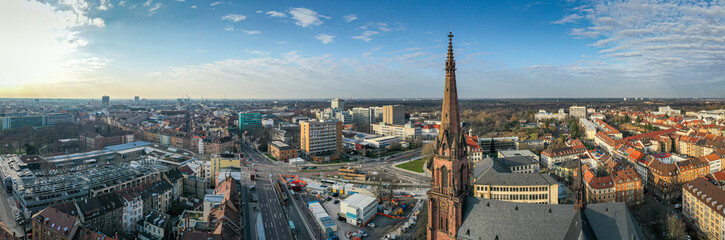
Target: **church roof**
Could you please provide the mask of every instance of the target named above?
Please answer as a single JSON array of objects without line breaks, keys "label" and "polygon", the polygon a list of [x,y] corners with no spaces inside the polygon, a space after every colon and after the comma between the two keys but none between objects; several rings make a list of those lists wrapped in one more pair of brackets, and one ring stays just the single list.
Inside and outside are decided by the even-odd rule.
[{"label": "church roof", "polygon": [[480,199],[469,196],[465,201],[463,212],[464,220],[458,232],[458,239],[567,239],[567,234],[585,239],[597,239],[601,240],[616,239],[645,239],[642,231],[631,215],[624,202],[588,204],[584,211],[582,216],[573,209],[572,205],[548,205],[510,202],[488,199]]}]

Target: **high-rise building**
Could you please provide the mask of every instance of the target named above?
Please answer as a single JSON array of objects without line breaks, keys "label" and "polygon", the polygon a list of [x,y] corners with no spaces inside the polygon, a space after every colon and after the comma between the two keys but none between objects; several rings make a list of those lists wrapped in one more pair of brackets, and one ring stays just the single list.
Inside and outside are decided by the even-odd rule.
[{"label": "high-rise building", "polygon": [[[470,183],[469,162],[467,158],[465,137],[460,125],[455,69],[455,62],[453,56],[452,39],[453,35],[449,34],[448,54],[445,66],[446,71],[441,123],[439,134],[435,141],[436,151],[433,161],[431,187],[427,194],[429,203],[428,207],[429,215],[427,231],[428,239],[456,239],[458,230],[462,223],[464,202],[469,193]],[[385,121],[389,121],[388,106],[385,106]],[[389,108],[393,114],[394,108]]]},{"label": "high-rise building", "polygon": [[571,106],[569,110],[570,114],[571,117],[578,118],[586,118],[587,110],[588,109],[584,106]]},{"label": "high-rise building", "polygon": [[356,124],[363,126],[366,132],[370,132],[370,124],[374,122],[374,114],[373,109],[369,108],[365,108],[357,107],[359,108],[354,108],[352,109],[352,113],[353,123]]},{"label": "high-rise building", "polygon": [[240,131],[246,131],[252,129],[260,128],[262,125],[262,117],[261,113],[239,113],[238,116],[238,126]]},{"label": "high-rise building", "polygon": [[303,154],[308,160],[316,162],[327,162],[327,161],[339,159],[342,152],[342,122],[335,120],[331,120],[329,121],[306,121],[300,122],[300,148]]},{"label": "high-rise building", "polygon": [[134,101],[139,101],[139,96],[135,96],[134,99]]},{"label": "high-rise building", "polygon": [[331,108],[334,109],[339,109],[344,110],[345,108],[345,101],[344,99],[336,98],[331,100]]},{"label": "high-rise building", "polygon": [[102,96],[102,104],[104,107],[108,107],[110,103],[110,96]]},{"label": "high-rise building", "polygon": [[405,124],[405,110],[404,106],[400,105],[387,105],[383,107],[384,112],[383,117],[383,122],[390,124],[401,125]]}]

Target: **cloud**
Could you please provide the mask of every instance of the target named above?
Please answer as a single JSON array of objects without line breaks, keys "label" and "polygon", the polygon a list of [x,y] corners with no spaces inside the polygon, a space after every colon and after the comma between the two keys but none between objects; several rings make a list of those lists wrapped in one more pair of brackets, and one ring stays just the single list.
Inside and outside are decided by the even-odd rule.
[{"label": "cloud", "polygon": [[[85,59],[94,58],[93,54],[82,54],[80,50],[94,43],[88,36],[87,31],[105,27],[105,21],[101,18],[94,18],[89,15],[90,5],[84,1],[62,1],[58,3],[48,3],[31,0],[26,1],[0,1],[0,22],[4,22],[2,42],[0,46],[0,86],[6,87],[27,84],[42,84],[69,80],[81,77],[75,70],[84,68],[83,64],[87,64],[88,69],[97,69],[98,63],[91,61],[81,61]],[[8,24],[12,22],[18,22],[23,24]]]},{"label": "cloud", "polygon": [[578,21],[579,20],[583,18],[583,16],[576,13],[568,15],[567,15],[562,18],[561,19],[556,21],[555,21],[550,22],[554,24],[558,24],[562,25],[568,23],[577,23]]},{"label": "cloud", "polygon": [[291,8],[288,12],[292,17],[292,19],[296,20],[296,25],[306,28],[307,27],[318,26],[323,24],[323,21],[319,18],[330,19],[330,17],[322,15],[315,11],[307,8]]},{"label": "cloud", "polygon": [[120,1],[119,4],[119,6],[125,6],[126,5],[126,1]]},{"label": "cloud", "polygon": [[261,31],[257,30],[242,30],[245,34],[250,35],[257,35],[262,33]]},{"label": "cloud", "polygon": [[[387,23],[383,22],[379,22],[377,23],[373,22],[369,22],[357,28],[364,30],[372,30],[377,29],[378,31],[385,32],[389,32],[393,30],[394,29],[391,29]],[[404,26],[400,25],[399,30],[403,30],[405,29]]]},{"label": "cloud", "polygon": [[100,10],[107,10],[113,7],[109,0],[100,0],[100,2],[98,8]]},{"label": "cloud", "polygon": [[271,17],[275,17],[286,18],[287,16],[288,15],[282,12],[273,11],[269,11],[265,13]]},{"label": "cloud", "polygon": [[162,4],[161,3],[157,3],[155,4],[150,8],[149,8],[148,12],[149,10],[149,15],[153,15],[158,9],[162,7]]},{"label": "cloud", "polygon": [[224,31],[235,31],[235,30],[234,26],[230,25],[227,25],[224,29]]},{"label": "cloud", "polygon": [[325,34],[319,34],[314,37],[319,40],[324,44],[326,44],[334,42],[335,35]]},{"label": "cloud", "polygon": [[185,0],[174,0],[177,2],[185,2]]},{"label": "cloud", "polygon": [[[725,4],[698,1],[670,2],[666,1],[632,0],[634,1],[603,1],[587,2],[575,8],[561,19],[552,23],[557,24],[578,23],[578,25],[569,29],[569,34],[574,38],[592,41],[590,46],[599,48],[599,64],[607,67],[595,68],[601,72],[609,71],[614,72],[641,91],[645,86],[655,85],[691,93],[696,89],[703,92],[709,92],[707,88],[722,89],[725,81],[722,73],[725,65]],[[599,73],[606,76],[612,74]]]},{"label": "cloud", "polygon": [[221,20],[225,21],[238,22],[246,19],[247,17],[241,14],[229,14],[222,17]]},{"label": "cloud", "polygon": [[285,41],[279,41],[275,43],[278,44],[283,45],[288,43]]},{"label": "cloud", "polygon": [[143,3],[144,8],[145,7],[149,7],[152,3],[154,1],[150,0],[147,0],[147,1]]},{"label": "cloud", "polygon": [[270,54],[271,53],[259,50],[253,50],[251,51],[247,49],[245,49],[245,52],[249,54],[256,55],[258,55],[265,56]]},{"label": "cloud", "polygon": [[198,7],[195,5],[193,5],[189,8],[195,9]]},{"label": "cloud", "polygon": [[213,7],[215,6],[224,3],[222,2],[218,1],[217,2],[213,2],[209,5]]},{"label": "cloud", "polygon": [[364,40],[364,41],[368,42],[372,40],[372,36],[379,34],[381,32],[375,31],[365,31],[360,35],[351,37],[354,39]]},{"label": "cloud", "polygon": [[350,22],[351,22],[357,19],[357,16],[355,14],[351,14],[349,15],[343,16],[344,20],[349,23]]}]

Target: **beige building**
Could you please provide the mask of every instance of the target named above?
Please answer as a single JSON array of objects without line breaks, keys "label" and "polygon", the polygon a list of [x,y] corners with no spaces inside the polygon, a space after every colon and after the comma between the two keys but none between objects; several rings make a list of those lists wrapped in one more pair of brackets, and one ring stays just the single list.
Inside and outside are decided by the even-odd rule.
[{"label": "beige building", "polygon": [[405,123],[405,107],[401,105],[385,105],[387,106],[383,106],[384,113],[383,114],[383,122],[387,123],[388,124],[392,124],[401,125]]},{"label": "beige building", "polygon": [[307,159],[316,162],[327,162],[327,161],[339,159],[342,152],[342,122],[332,120],[330,121],[308,121],[300,122],[300,149]]},{"label": "beige building", "polygon": [[682,211],[685,216],[690,219],[699,230],[705,233],[708,239],[725,239],[725,209],[723,208],[725,204],[725,191],[714,185],[704,178],[698,178],[683,185],[682,190]]},{"label": "beige building", "polygon": [[418,139],[421,137],[422,131],[420,127],[416,127],[412,125],[408,124],[402,125],[396,125],[388,124],[383,122],[376,124],[371,124],[372,128],[374,134],[386,136],[397,136],[403,139],[407,140],[414,139]]},{"label": "beige building", "polygon": [[569,110],[569,115],[574,118],[586,118],[587,110],[585,106],[571,106]]},{"label": "beige building", "polygon": [[512,173],[508,167],[497,159],[486,158],[474,165],[474,196],[479,198],[490,199],[494,199],[504,201],[543,204],[558,204],[558,196],[559,186],[556,180],[548,174],[534,173]]}]

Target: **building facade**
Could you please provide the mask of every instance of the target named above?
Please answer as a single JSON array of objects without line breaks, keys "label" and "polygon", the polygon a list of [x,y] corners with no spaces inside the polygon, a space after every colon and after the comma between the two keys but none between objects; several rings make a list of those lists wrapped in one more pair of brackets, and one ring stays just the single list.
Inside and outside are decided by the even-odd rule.
[{"label": "building facade", "polygon": [[387,106],[383,106],[383,120],[386,124],[401,125],[405,124],[405,107],[401,105],[385,105]]},{"label": "building facade", "polygon": [[278,160],[282,161],[287,162],[287,160],[298,157],[297,150],[297,149],[283,142],[279,141],[271,141],[268,147],[268,151],[270,155]]},{"label": "building facade", "polygon": [[239,113],[238,116],[238,126],[240,131],[246,131],[252,129],[260,128],[262,125],[262,117],[261,113]]},{"label": "building facade", "polygon": [[329,121],[310,121],[300,122],[300,148],[304,156],[309,160],[316,162],[325,162],[339,159],[342,153],[342,122],[334,120]]}]

